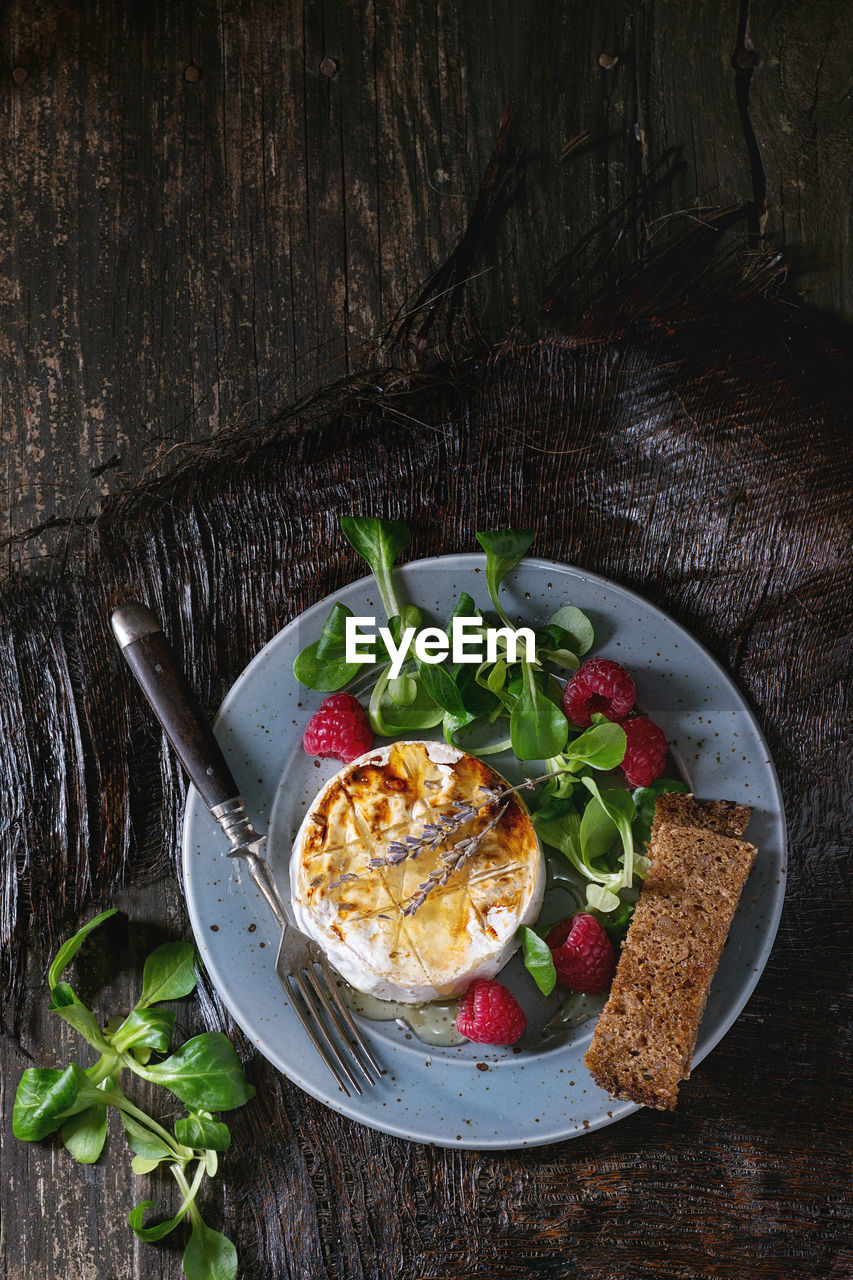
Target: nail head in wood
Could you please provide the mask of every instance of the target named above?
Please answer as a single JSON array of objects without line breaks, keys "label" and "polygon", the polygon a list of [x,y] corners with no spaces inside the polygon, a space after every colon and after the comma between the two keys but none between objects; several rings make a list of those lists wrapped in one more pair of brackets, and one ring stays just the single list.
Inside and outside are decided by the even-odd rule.
[{"label": "nail head in wood", "polygon": [[190,83],[196,83],[200,80],[202,73],[201,68],[192,62],[184,69],[184,80]]},{"label": "nail head in wood", "polygon": [[339,72],[339,64],[336,59],[326,55],[320,64],[319,69],[322,75],[330,79],[334,77]]},{"label": "nail head in wood", "polygon": [[23,85],[28,78],[28,69],[20,65],[15,67],[12,72],[12,78],[15,84],[19,85]]}]

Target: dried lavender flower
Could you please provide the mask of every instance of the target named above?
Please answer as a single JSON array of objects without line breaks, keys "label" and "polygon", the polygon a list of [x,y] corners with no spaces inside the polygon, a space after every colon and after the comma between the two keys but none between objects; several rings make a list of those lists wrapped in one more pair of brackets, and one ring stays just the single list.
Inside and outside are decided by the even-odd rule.
[{"label": "dried lavender flower", "polygon": [[[475,805],[463,800],[452,801],[448,810],[437,814],[435,819],[424,824],[420,837],[411,835],[389,842],[387,856],[368,859],[368,869],[378,869],[385,866],[397,866],[407,859],[415,859],[425,848],[435,852],[458,830],[476,818],[482,810],[500,801],[504,802],[498,814],[475,836],[466,836],[439,854],[443,868],[436,868],[418,888],[418,892],[403,909],[402,914],[409,916],[417,911],[430,890],[438,884],[446,884],[449,876],[475,853],[483,838],[497,823],[508,808],[508,797],[523,789],[531,790],[538,783],[571,771],[564,768],[534,778],[526,777],[519,785],[499,790],[483,785],[478,788],[485,798]],[[344,879],[359,879],[347,872],[346,877],[337,879],[331,887],[344,883]],[[441,785],[429,779],[424,785],[434,789]]]},{"label": "dried lavender flower", "polygon": [[338,887],[350,881],[353,881],[358,879],[357,875],[350,873],[343,873],[328,886],[332,889]]},{"label": "dried lavender flower", "polygon": [[468,837],[460,841],[449,851],[454,857],[446,861],[443,871],[437,877],[433,871],[426,881],[418,885],[417,892],[401,911],[404,916],[411,917],[420,909],[430,892],[439,884],[445,884],[452,873],[461,868],[477,850],[486,834],[498,824],[509,807],[508,802],[503,804],[498,812],[476,836]]}]

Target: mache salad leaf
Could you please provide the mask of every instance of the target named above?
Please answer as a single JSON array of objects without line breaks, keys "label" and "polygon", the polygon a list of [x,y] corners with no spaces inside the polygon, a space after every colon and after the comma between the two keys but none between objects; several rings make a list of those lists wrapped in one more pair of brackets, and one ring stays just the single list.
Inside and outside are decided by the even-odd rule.
[{"label": "mache salad leaf", "polygon": [[[229,1130],[213,1113],[241,1106],[254,1096],[229,1039],[220,1032],[206,1032],[185,1042],[161,1061],[151,1055],[169,1053],[176,1017],[174,1010],[154,1006],[192,993],[196,984],[194,945],[184,941],[164,943],[146,959],[140,1000],[125,1017],[112,1015],[105,1024],[81,1002],[63,975],[92,931],[116,912],[109,910],[93,918],[61,947],[49,970],[50,1007],[100,1053],[100,1059],[86,1070],[74,1061],[62,1068],[28,1068],[20,1077],[13,1108],[13,1134],[22,1141],[39,1141],[58,1130],[66,1150],[80,1163],[90,1164],[99,1159],[105,1146],[109,1108],[119,1112],[136,1174],[148,1174],[163,1165],[177,1181],[182,1197],[180,1209],[170,1220],[145,1225],[145,1213],[156,1205],[146,1199],[129,1214],[130,1225],[139,1239],[150,1242],[161,1240],[189,1216],[190,1233],[184,1252],[184,1274],[191,1280],[236,1280],[237,1254],[232,1242],[204,1222],[196,1200],[204,1179],[216,1175],[219,1156],[230,1144]],[[135,1104],[121,1086],[127,1072],[163,1086],[187,1105],[188,1114],[175,1122],[173,1133]]]}]

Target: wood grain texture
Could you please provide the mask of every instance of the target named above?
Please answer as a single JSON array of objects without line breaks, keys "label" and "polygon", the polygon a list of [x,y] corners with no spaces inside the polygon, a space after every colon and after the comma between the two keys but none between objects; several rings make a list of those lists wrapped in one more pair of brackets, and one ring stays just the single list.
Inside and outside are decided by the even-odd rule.
[{"label": "wood grain texture", "polygon": [[[840,897],[851,825],[849,731],[849,338],[803,320],[787,305],[730,314],[690,308],[613,326],[601,312],[572,336],[510,349],[443,378],[362,380],[304,413],[274,417],[275,408],[364,366],[374,342],[462,233],[507,100],[527,162],[524,192],[474,267],[472,307],[493,339],[516,323],[534,339],[552,266],[650,182],[659,156],[678,148],[685,165],[654,191],[627,235],[600,234],[588,251],[604,278],[712,206],[756,200],[756,177],[743,130],[742,89],[766,184],[766,209],[752,210],[812,304],[850,319],[850,12],[828,0],[808,5],[747,0],[543,2],[415,5],[413,0],[167,4],[8,0],[0,8],[0,400],[2,537],[48,523],[44,534],[5,545],[5,568],[25,575],[0,595],[0,695],[3,963],[6,980],[26,963],[18,1036],[0,1038],[0,1274],[4,1280],[178,1280],[179,1246],[133,1244],[125,1215],[150,1184],[133,1176],[116,1132],[108,1160],[84,1169],[53,1144],[21,1145],[11,1137],[11,1100],[22,1068],[61,1062],[74,1040],[44,1012],[44,970],[61,933],[107,898],[126,909],[83,973],[99,1009],[128,1003],[149,947],[189,930],[172,869],[184,782],[131,687],[106,631],[107,606],[131,585],[160,610],[210,710],[251,655],[292,615],[360,572],[335,530],[340,510],[376,510],[412,520],[415,554],[470,547],[477,524],[535,523],[541,549],[622,580],[676,615],[733,671],[764,725],[782,780],[790,828],[792,880],[777,945],[748,1008],[688,1085],[672,1117],[641,1113],[589,1137],[523,1153],[442,1152],[377,1135],[325,1110],[249,1055],[259,1100],[240,1117],[209,1219],[236,1238],[246,1277],[303,1280],[639,1280],[742,1276],[843,1280],[853,1272],[849,1227],[849,928]],[[169,481],[114,500],[94,537],[73,529],[153,467]],[[179,1014],[187,1032],[228,1022],[210,991]],[[32,577],[43,552],[58,552],[38,587]],[[224,426],[237,434],[210,450],[204,443]]]},{"label": "wood grain texture", "polygon": [[[752,183],[730,62],[741,38],[758,57],[749,86],[749,107],[766,174],[768,235],[789,254],[793,273],[815,305],[853,316],[849,254],[853,104],[849,90],[850,14],[828,0],[806,6],[746,0],[566,5],[553,0],[496,0],[486,21],[477,4],[420,6],[409,0],[341,0],[325,5],[268,0],[249,5],[203,0],[197,5],[6,0],[0,23],[4,67],[0,91],[0,164],[4,173],[0,251],[0,415],[4,444],[0,535],[9,538],[49,522],[41,537],[6,545],[7,568],[66,544],[69,520],[91,517],[99,499],[227,423],[261,420],[275,407],[361,366],[374,340],[451,248],[463,226],[505,105],[513,102],[518,138],[529,159],[526,196],[479,264],[473,297],[482,323],[494,335],[539,315],[548,268],[629,194],[633,183],[668,148],[681,149],[683,172],[656,194],[643,221],[617,248],[617,258],[655,241],[705,208],[752,198]],[[563,164],[562,148],[587,130],[587,148]]]},{"label": "wood grain texture", "polygon": [[[386,391],[369,399],[363,383],[341,389],[337,413],[327,404],[318,428],[285,416],[254,436],[222,440],[161,483],[131,492],[106,508],[89,551],[88,572],[53,587],[58,650],[76,653],[57,725],[29,705],[19,759],[39,759],[53,789],[39,812],[50,815],[67,795],[90,819],[91,889],[76,870],[60,832],[45,831],[44,864],[78,900],[105,895],[121,874],[121,848],[108,851],[97,837],[114,805],[113,829],[141,836],[159,828],[167,854],[177,843],[184,783],[127,678],[107,632],[108,604],[121,593],[143,593],[155,604],[208,705],[281,623],[359,572],[336,527],[340,512],[371,510],[412,521],[414,555],[471,547],[477,526],[529,522],[543,550],[630,584],[687,624],[732,671],[757,711],[779,770],[789,820],[792,861],[788,903],[768,967],[739,1023],[695,1074],[672,1116],[636,1115],[609,1130],[550,1148],[501,1154],[442,1152],[373,1133],[320,1107],[243,1048],[259,1099],[235,1116],[223,1200],[211,1213],[236,1236],[247,1276],[492,1280],[531,1276],[730,1276],[733,1264],[755,1276],[846,1275],[850,1261],[845,1228],[849,1063],[844,1050],[848,1004],[840,979],[850,942],[838,904],[850,796],[845,708],[836,691],[849,658],[849,363],[815,324],[783,305],[757,302],[704,318],[692,303],[632,324],[617,315],[618,333],[511,346],[456,370],[455,385],[430,374],[388,378]],[[120,1214],[102,1229],[92,1207],[108,1193],[123,1208],[140,1195],[126,1166],[115,1158],[81,1175],[47,1144],[30,1151],[13,1144],[3,1155],[26,1191],[30,1228],[7,1245],[7,1274],[54,1278],[108,1232],[88,1274],[138,1278],[150,1252],[122,1248]],[[125,891],[134,928],[112,948],[130,979],[141,926],[158,924],[165,890],[172,929],[187,931],[171,882],[158,881],[158,892]],[[79,771],[118,754],[134,784],[105,801],[97,787],[78,788]],[[26,1000],[22,1045],[42,1061],[65,1042],[42,1023],[36,989]],[[110,714],[75,738],[70,710],[105,707]],[[17,630],[35,642],[46,622],[38,612],[19,616]],[[200,1007],[205,1025],[229,1025],[209,992]],[[58,1198],[55,1218],[36,1212],[37,1197]],[[177,1277],[178,1259],[168,1255],[152,1264]],[[422,431],[400,430],[399,421],[418,414]],[[8,1049],[10,1079],[21,1067]],[[110,670],[115,685],[89,675]]]}]

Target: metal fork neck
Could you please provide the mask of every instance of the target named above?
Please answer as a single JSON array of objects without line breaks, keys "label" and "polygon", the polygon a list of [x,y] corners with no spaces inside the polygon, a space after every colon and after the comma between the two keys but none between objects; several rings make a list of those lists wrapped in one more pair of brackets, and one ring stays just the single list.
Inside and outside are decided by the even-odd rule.
[{"label": "metal fork neck", "polygon": [[211,812],[225,834],[233,851],[260,838],[249,820],[242,797],[237,795],[211,808]]},{"label": "metal fork neck", "polygon": [[274,881],[268,862],[256,853],[248,850],[242,854],[238,855],[243,857],[250,875],[271,908],[279,924],[286,930],[290,926],[285,907]]},{"label": "metal fork neck", "polygon": [[284,928],[290,926],[284,904],[276,886],[268,863],[260,852],[264,839],[257,833],[248,817],[242,797],[236,796],[212,808],[211,812],[227,837],[230,847],[229,856],[242,858],[251,877],[272,910],[279,924]]}]

